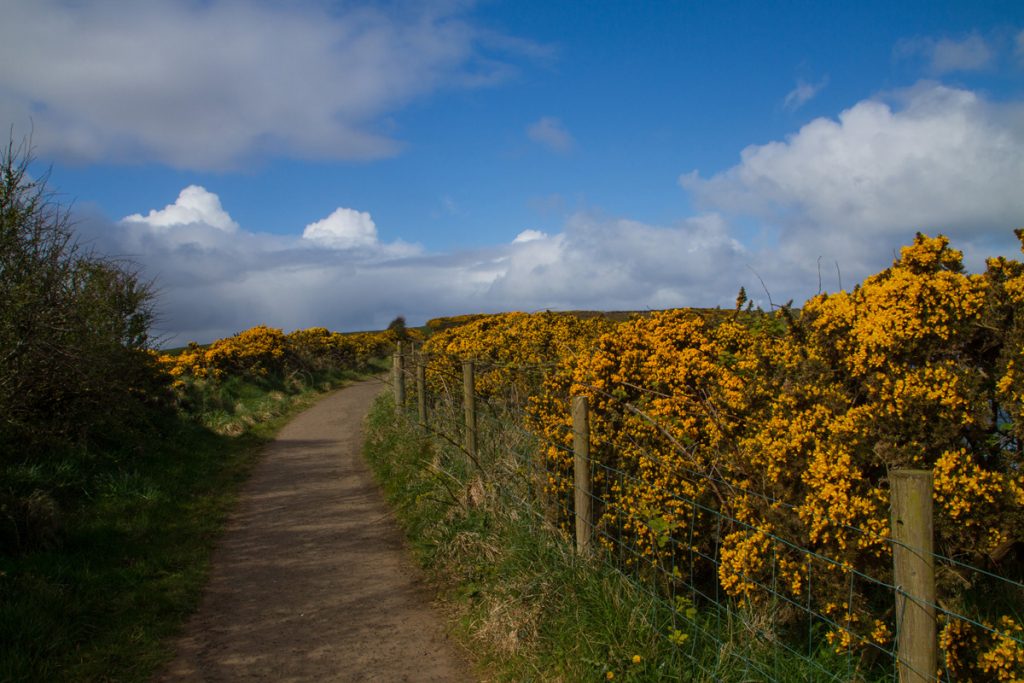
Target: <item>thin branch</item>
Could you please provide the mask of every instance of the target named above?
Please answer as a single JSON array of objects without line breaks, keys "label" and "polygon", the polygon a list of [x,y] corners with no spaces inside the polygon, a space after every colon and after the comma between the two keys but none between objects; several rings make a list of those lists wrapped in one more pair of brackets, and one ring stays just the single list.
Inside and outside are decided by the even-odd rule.
[{"label": "thin branch", "polygon": [[768,298],[769,304],[771,309],[779,308],[774,303],[771,296],[769,291],[764,281],[758,273],[748,264],[747,267],[759,280]]}]

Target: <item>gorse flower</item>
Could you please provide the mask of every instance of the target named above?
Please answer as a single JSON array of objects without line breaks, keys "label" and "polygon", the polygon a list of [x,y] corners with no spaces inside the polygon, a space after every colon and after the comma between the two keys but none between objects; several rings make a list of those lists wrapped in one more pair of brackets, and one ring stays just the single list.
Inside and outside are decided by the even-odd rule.
[{"label": "gorse flower", "polygon": [[[985,274],[965,274],[960,253],[944,238],[919,235],[889,267],[848,291],[815,296],[800,311],[785,309],[772,313],[666,311],[638,317],[617,325],[551,314],[488,316],[434,335],[425,347],[435,354],[435,382],[458,372],[463,357],[486,361],[477,372],[480,391],[487,396],[514,386],[518,396],[529,395],[527,425],[542,438],[552,514],[568,530],[574,505],[569,396],[584,395],[589,401],[600,541],[610,548],[629,547],[623,562],[637,566],[686,567],[687,580],[718,588],[755,606],[769,598],[767,587],[825,616],[834,625],[827,639],[838,651],[891,642],[894,626],[885,589],[853,580],[856,572],[891,581],[888,471],[894,468],[925,468],[934,471],[935,538],[944,553],[981,565],[1024,534],[1024,266],[1008,258],[990,259]],[[943,634],[948,676],[959,679],[1010,680],[1024,678],[1024,654],[1012,637],[981,639],[950,622]],[[972,588],[972,577],[940,578],[944,604],[956,606]],[[556,362],[540,386],[536,376],[497,366]]]},{"label": "gorse flower", "polygon": [[230,337],[218,340],[206,347],[191,343],[178,355],[161,355],[158,360],[172,377],[179,378],[187,377],[217,381],[231,375],[261,377],[296,370],[320,370],[330,368],[353,367],[363,364],[371,357],[383,355],[394,343],[394,334],[390,332],[345,334],[333,333],[322,327],[294,331],[286,336],[280,329],[257,326]]}]

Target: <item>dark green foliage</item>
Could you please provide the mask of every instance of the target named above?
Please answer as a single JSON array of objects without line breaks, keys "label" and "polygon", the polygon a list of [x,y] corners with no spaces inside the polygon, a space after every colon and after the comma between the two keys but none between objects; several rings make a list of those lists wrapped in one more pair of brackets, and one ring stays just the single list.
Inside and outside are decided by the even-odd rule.
[{"label": "dark green foliage", "polygon": [[133,459],[140,454],[123,450],[112,452],[109,444],[122,442],[126,433],[148,428],[152,406],[166,396],[165,381],[147,347],[149,328],[154,316],[152,290],[130,266],[85,252],[76,244],[67,210],[54,201],[44,178],[34,179],[27,173],[31,159],[27,146],[15,147],[12,141],[0,155],[0,552],[16,552],[39,545],[46,546],[57,538],[63,510],[90,492],[75,478],[60,473],[89,473],[114,457]]},{"label": "dark green foliage", "polygon": [[54,201],[44,179],[32,179],[27,171],[31,158],[27,150],[12,143],[0,155],[0,466],[44,456],[55,443],[81,443],[124,419],[160,383],[153,359],[146,351],[153,314],[153,291],[130,266],[82,251],[75,241],[68,212]]}]

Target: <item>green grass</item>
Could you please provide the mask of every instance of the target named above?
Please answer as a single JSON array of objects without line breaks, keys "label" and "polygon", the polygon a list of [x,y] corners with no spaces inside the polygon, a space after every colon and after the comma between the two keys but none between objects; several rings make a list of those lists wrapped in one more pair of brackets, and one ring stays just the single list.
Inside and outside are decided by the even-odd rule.
[{"label": "green grass", "polygon": [[64,460],[19,468],[20,487],[39,485],[43,501],[61,510],[54,535],[26,551],[0,556],[0,681],[146,681],[171,656],[172,638],[197,605],[208,573],[211,552],[243,483],[260,456],[261,448],[291,416],[312,403],[324,390],[338,386],[351,374],[320,377],[310,384],[230,381],[223,386],[194,388],[196,418],[167,414],[152,417],[147,440],[119,445],[120,453],[69,453]]},{"label": "green grass", "polygon": [[[738,610],[735,605],[693,604],[685,594],[673,600],[654,594],[650,583],[625,576],[600,557],[582,558],[574,552],[567,536],[546,524],[523,502],[532,487],[524,476],[523,457],[537,447],[519,430],[502,431],[495,420],[482,421],[480,469],[446,441],[429,437],[403,414],[396,415],[390,395],[380,397],[370,413],[365,453],[388,499],[395,508],[420,562],[435,580],[456,621],[456,633],[491,679],[510,681],[605,681],[610,672],[616,681],[694,681],[829,680],[828,672],[835,672],[836,680],[865,680],[857,672],[858,663],[834,655],[818,636],[812,651],[788,652],[779,639],[756,627],[757,618],[770,619],[770,610]],[[434,424],[454,435],[456,425],[435,413]]]},{"label": "green grass", "polygon": [[[460,457],[446,458],[442,447],[422,437],[417,428],[402,417],[396,419],[389,396],[382,397],[375,405],[369,420],[366,455],[407,532],[421,562],[440,583],[443,592],[458,614],[458,633],[471,651],[482,655],[482,664],[493,677],[508,681],[595,680],[612,670],[617,681],[655,680],[665,668],[682,668],[682,654],[667,647],[661,634],[672,624],[672,612],[660,609],[637,588],[606,567],[579,558],[558,534],[543,529],[536,518],[515,514],[511,506],[472,505],[473,493],[467,493],[477,473]],[[447,475],[427,465],[435,462]]]}]

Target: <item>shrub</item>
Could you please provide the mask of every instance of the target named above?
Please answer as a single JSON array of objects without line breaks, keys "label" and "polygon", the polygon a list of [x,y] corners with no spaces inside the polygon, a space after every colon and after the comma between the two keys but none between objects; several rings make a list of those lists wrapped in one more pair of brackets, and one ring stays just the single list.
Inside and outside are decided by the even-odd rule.
[{"label": "shrub", "polygon": [[13,141],[0,154],[0,550],[20,550],[55,538],[61,509],[85,494],[84,482],[100,451],[107,450],[106,458],[128,457],[117,448],[105,449],[122,435],[143,427],[151,407],[167,398],[166,381],[149,346],[149,328],[154,318],[152,289],[130,265],[83,251],[75,240],[69,216],[46,188],[46,178],[32,179],[27,171],[32,158],[25,146],[15,148]]},{"label": "shrub", "polygon": [[27,455],[26,444],[55,440],[81,441],[124,418],[147,392],[159,385],[154,359],[147,351],[149,328],[154,316],[152,290],[129,265],[82,251],[76,243],[67,211],[54,201],[44,179],[32,179],[27,172],[32,156],[23,148],[16,148],[12,142],[0,155],[0,416],[0,443],[5,443],[3,462]]},{"label": "shrub", "polygon": [[[918,235],[890,267],[847,292],[813,297],[799,313],[785,308],[773,315],[706,320],[690,312],[664,312],[626,322],[600,338],[590,351],[565,359],[533,406],[530,424],[553,445],[546,451],[552,493],[571,511],[572,471],[568,395],[590,398],[592,444],[601,538],[636,548],[635,565],[683,566],[694,556],[714,557],[720,543],[720,566],[705,561],[692,580],[741,599],[749,607],[767,604],[769,585],[796,604],[807,604],[834,623],[827,636],[838,650],[889,642],[895,627],[891,590],[855,579],[854,571],[891,582],[888,472],[897,467],[933,470],[937,552],[972,565],[993,568],[1014,544],[1024,541],[1024,446],[1021,415],[1024,392],[1024,268],[1017,260],[991,259],[984,275],[965,274],[961,256],[945,239]],[[985,645],[954,619],[943,634],[949,675],[959,677],[983,670],[997,676],[1021,677],[1024,655],[1009,637]],[[940,572],[942,603],[954,610],[966,609],[986,589],[981,573]],[[988,616],[1015,634],[1011,601]],[[813,571],[813,595],[808,595],[809,572]]]},{"label": "shrub", "polygon": [[476,385],[479,392],[486,396],[512,387],[524,398],[538,392],[545,365],[553,366],[561,359],[571,358],[591,344],[599,335],[613,326],[602,318],[579,319],[576,315],[547,312],[532,314],[513,312],[473,318],[471,322],[439,331],[429,338],[422,348],[423,353],[431,358],[427,374],[428,381],[434,390],[461,377],[461,360],[474,359],[479,366],[476,370]]}]

